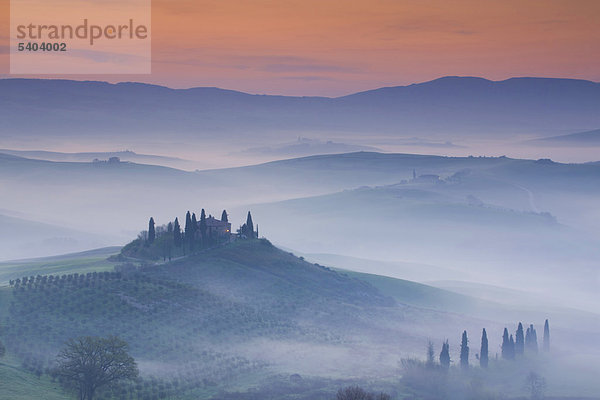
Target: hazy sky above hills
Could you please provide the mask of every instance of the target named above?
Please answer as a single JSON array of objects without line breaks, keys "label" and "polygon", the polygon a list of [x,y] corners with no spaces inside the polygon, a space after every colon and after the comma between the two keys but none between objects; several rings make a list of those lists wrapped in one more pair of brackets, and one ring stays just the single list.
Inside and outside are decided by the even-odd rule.
[{"label": "hazy sky above hills", "polygon": [[[422,1],[306,0],[275,1],[271,0],[241,1],[153,0],[153,75],[104,76],[75,76],[76,79],[96,79],[114,81],[140,81],[176,87],[214,86],[258,93],[335,96],[382,86],[402,85],[430,80],[445,75],[479,76],[494,80],[518,76],[566,77],[600,81],[600,25],[596,22],[600,12],[600,2],[593,0],[517,0],[495,1],[463,0],[459,1],[433,0]],[[9,0],[0,0],[0,77],[7,77],[8,70]]]}]

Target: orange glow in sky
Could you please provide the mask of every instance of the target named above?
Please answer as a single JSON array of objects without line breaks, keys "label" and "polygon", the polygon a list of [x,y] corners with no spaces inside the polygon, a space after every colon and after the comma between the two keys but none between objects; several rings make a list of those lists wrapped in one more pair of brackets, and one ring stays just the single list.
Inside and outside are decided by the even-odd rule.
[{"label": "orange glow in sky", "polygon": [[[350,0],[209,0],[153,0],[152,45],[153,59],[151,75],[104,76],[77,75],[64,78],[148,82],[174,87],[214,86],[256,93],[335,96],[378,87],[410,84],[449,75],[476,76],[497,80],[518,76],[564,77],[600,81],[600,1],[596,0]],[[3,18],[0,45],[1,77],[8,77],[7,18]],[[0,11],[3,17],[8,15],[8,0],[0,0]]]}]

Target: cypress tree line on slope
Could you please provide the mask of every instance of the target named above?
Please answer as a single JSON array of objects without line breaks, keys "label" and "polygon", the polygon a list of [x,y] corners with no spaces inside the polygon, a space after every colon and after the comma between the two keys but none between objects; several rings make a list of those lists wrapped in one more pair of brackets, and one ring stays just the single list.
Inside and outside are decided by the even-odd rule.
[{"label": "cypress tree line on slope", "polygon": [[469,351],[467,333],[466,331],[467,330],[463,331],[461,343],[460,362],[461,366],[463,369],[467,369],[469,365],[469,360],[468,362],[469,355]]},{"label": "cypress tree line on slope", "polygon": [[486,330],[487,329],[483,328],[481,342],[480,355],[479,362],[480,360],[480,365],[483,369],[488,367],[489,356],[488,347],[488,342]]},{"label": "cypress tree line on slope", "polygon": [[[165,260],[193,254],[199,250],[222,246],[238,239],[251,238],[258,238],[258,225],[256,225],[256,232],[248,229],[246,224],[237,232],[237,236],[233,235],[227,211],[223,210],[221,214],[221,221],[208,214],[202,209],[200,222],[196,218],[196,214],[187,210],[185,228],[180,225],[178,217],[164,225],[157,225],[153,217],[149,217],[147,230],[143,230],[135,240],[124,246],[119,257],[124,256],[139,259],[150,259],[155,261],[161,258]],[[249,211],[246,219],[253,227],[253,220]],[[203,235],[199,234],[202,228]]]},{"label": "cypress tree line on slope", "polygon": [[[525,349],[532,352],[537,353],[537,335],[533,324],[530,325],[525,335],[523,335],[523,325],[520,321],[515,336],[509,333],[508,328],[504,328],[502,339],[501,352],[502,358],[508,360],[515,360],[517,354],[523,354]],[[480,367],[486,369],[489,365],[489,343],[486,329],[484,327],[482,331],[480,352],[478,356]],[[469,351],[467,331],[465,330],[462,335],[460,354],[460,362],[461,368],[466,369],[469,367]],[[450,360],[448,340],[443,343],[439,357],[440,365],[447,369],[450,365]],[[549,344],[550,336],[548,320],[546,318],[544,326],[544,351],[549,351]],[[429,342],[428,351],[428,363],[431,360],[430,351],[431,342]]]}]

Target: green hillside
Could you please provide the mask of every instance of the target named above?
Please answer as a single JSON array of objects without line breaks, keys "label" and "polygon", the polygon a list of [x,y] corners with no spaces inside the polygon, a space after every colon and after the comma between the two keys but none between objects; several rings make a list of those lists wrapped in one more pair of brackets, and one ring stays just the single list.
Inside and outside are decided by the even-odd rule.
[{"label": "green hillside", "polygon": [[391,297],[401,303],[419,307],[447,311],[471,313],[484,306],[489,310],[492,304],[484,302],[476,298],[459,294],[449,291],[410,281],[378,275],[344,270],[338,270],[347,275],[363,281],[367,282],[376,288],[383,294]]},{"label": "green hillside", "polygon": [[21,400],[39,399],[52,400],[64,400],[68,398],[56,382],[52,382],[48,376],[38,376],[18,366],[0,362],[0,399]]},{"label": "green hillside", "polygon": [[49,257],[27,260],[22,260],[6,262],[0,262],[0,285],[8,284],[10,280],[14,280],[26,276],[48,275],[52,274],[57,275],[79,273],[111,271],[117,263],[108,261],[107,257],[119,253],[120,247],[108,247],[100,249],[60,256]]},{"label": "green hillside", "polygon": [[[81,273],[70,269],[78,260],[62,260],[49,270],[57,275],[32,275],[14,280],[11,288],[2,288],[2,338],[10,355],[22,365],[11,379],[29,378],[37,375],[45,377],[59,349],[67,338],[88,335],[99,336],[118,335],[130,344],[131,352],[143,371],[141,383],[123,385],[103,394],[101,398],[144,398],[155,395],[173,396],[183,394],[185,398],[212,397],[218,390],[248,390],[248,382],[255,382],[285,371],[259,357],[250,357],[244,347],[259,341],[263,343],[289,343],[298,346],[343,346],[357,336],[373,334],[372,318],[356,318],[362,310],[386,308],[393,318],[402,319],[393,299],[383,295],[368,283],[302,260],[273,246],[267,240],[241,240],[231,244],[165,264],[121,265],[115,271],[87,272],[94,264],[83,259]],[[355,330],[352,335],[346,335],[346,328],[351,322]],[[44,264],[27,264],[30,273],[34,267],[44,269]],[[321,382],[317,387],[328,387],[329,382]],[[100,269],[106,269],[107,264],[96,263]],[[39,380],[42,388],[49,381]],[[68,264],[62,269],[57,267],[62,263]]]},{"label": "green hillside", "polygon": [[[411,356],[422,357],[428,338],[437,344],[450,337],[453,360],[458,359],[458,334],[465,328],[473,335],[485,325],[493,336],[502,330],[499,324],[469,317],[485,310],[501,311],[491,303],[405,280],[329,268],[308,262],[273,246],[268,240],[239,240],[166,263],[130,259],[111,270],[96,258],[114,253],[113,249],[21,263],[31,275],[15,279],[11,286],[0,286],[0,338],[7,348],[7,357],[0,362],[0,399],[71,398],[47,374],[66,339],[86,335],[103,336],[116,335],[128,342],[141,371],[141,378],[101,391],[96,398],[105,400],[208,399],[250,400],[255,399],[331,399],[340,387],[359,384],[370,390],[396,393],[395,398],[417,398],[426,391],[399,380],[398,362]],[[506,387],[510,397],[521,394],[521,376],[538,365],[536,359],[531,359],[517,369],[504,360],[494,361],[488,387],[500,390]],[[470,379],[481,379],[482,371],[474,368],[468,377],[452,369],[453,387],[460,393],[470,393]],[[575,389],[557,390],[570,381],[565,377],[552,387],[559,393],[568,393]],[[559,364],[541,370],[554,375]],[[497,346],[496,337],[490,336],[490,346]],[[503,381],[511,370],[510,385]],[[91,271],[96,267],[105,271]]]}]

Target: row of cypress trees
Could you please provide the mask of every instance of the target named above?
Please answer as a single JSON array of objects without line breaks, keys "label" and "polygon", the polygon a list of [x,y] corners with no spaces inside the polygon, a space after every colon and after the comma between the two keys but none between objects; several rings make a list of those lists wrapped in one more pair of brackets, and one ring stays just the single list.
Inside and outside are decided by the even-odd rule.
[{"label": "row of cypress trees", "polygon": [[[524,334],[523,329],[523,325],[520,321],[514,337],[508,333],[508,329],[504,328],[502,347],[501,346],[502,358],[509,360],[513,360],[518,356],[522,356],[526,351],[534,354],[538,353],[537,333],[532,323]],[[487,333],[485,327],[482,331],[480,352],[478,355],[479,363],[482,368],[487,368],[489,363],[489,350]],[[470,349],[468,343],[468,337],[466,329],[462,334],[460,356],[460,367],[466,370],[469,366],[469,357]],[[439,357],[440,365],[445,368],[449,368],[451,362],[450,355],[450,347],[447,339],[443,344]],[[544,323],[543,350],[548,353],[550,349],[550,335],[548,318]],[[429,353],[428,358],[432,359]],[[427,351],[431,353],[432,349]]]},{"label": "row of cypress trees", "polygon": [[[195,250],[198,244],[202,249],[210,245],[210,239],[207,234],[206,213],[202,208],[200,215],[200,221],[198,221],[195,213],[187,211],[185,225],[183,232],[177,217],[173,222],[168,222],[166,234],[171,235],[175,247],[179,248],[183,247],[183,251],[189,250],[190,252]],[[147,244],[152,245],[156,239],[156,231],[154,218],[150,217],[148,228]],[[222,211],[221,221],[228,222],[228,215],[225,209]]]},{"label": "row of cypress trees", "polygon": [[[537,333],[532,323],[524,333],[523,325],[520,321],[513,340],[513,334],[509,335],[507,327],[504,329],[502,345],[502,358],[512,360],[519,356],[523,355],[526,351],[534,354],[538,352],[538,346]],[[543,350],[547,352],[550,347],[550,336],[548,319],[547,318],[544,325],[543,342]]]},{"label": "row of cypress trees", "polygon": [[[200,220],[198,221],[195,213],[187,211],[186,215],[185,226],[183,232],[177,217],[174,222],[167,224],[167,234],[172,235],[173,243],[176,248],[183,248],[184,254],[187,248],[190,252],[195,250],[198,244],[202,248],[209,247],[212,243],[207,231],[206,216],[206,211],[202,209],[200,215]],[[238,231],[239,236],[243,235],[248,238],[253,238],[258,237],[258,224],[255,231],[251,214],[249,210],[246,222]],[[156,231],[154,218],[152,216],[149,221],[147,240],[147,245],[152,245],[156,239]],[[223,210],[221,217],[221,222],[228,222],[228,215],[226,210]]]}]

